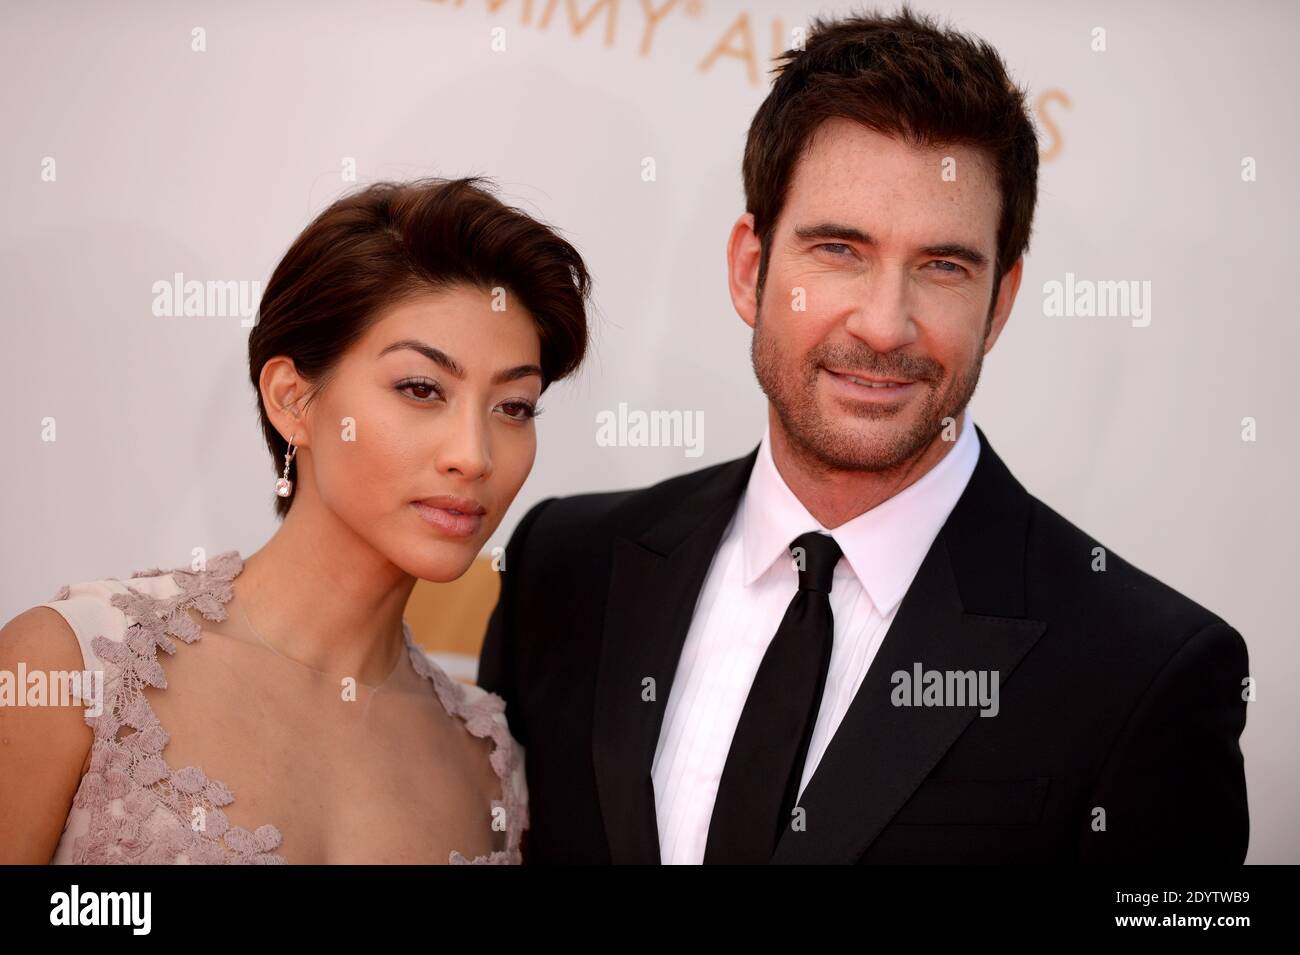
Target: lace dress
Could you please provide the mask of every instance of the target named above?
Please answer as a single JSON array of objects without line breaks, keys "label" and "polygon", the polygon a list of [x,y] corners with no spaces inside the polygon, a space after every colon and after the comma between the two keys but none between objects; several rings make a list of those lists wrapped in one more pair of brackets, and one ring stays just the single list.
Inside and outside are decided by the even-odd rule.
[{"label": "lace dress", "polygon": [[[166,688],[167,679],[156,652],[177,653],[177,640],[188,645],[201,638],[201,629],[186,611],[192,608],[213,622],[223,620],[233,594],[232,581],[244,565],[238,552],[229,551],[209,560],[205,571],[149,569],[124,580],[104,579],[62,587],[46,606],[58,611],[73,629],[81,647],[87,671],[103,670],[103,701],[97,716],[84,716],[94,735],[89,768],[82,777],[52,863],[228,863],[283,864],[281,831],[270,822],[251,830],[230,824],[222,808],[233,804],[236,794],[196,766],[172,767],[163,754],[169,738],[145,695],[144,687]],[[472,736],[493,740],[490,762],[501,785],[502,799],[491,799],[492,818],[504,821],[506,848],[472,858],[452,850],[450,863],[519,864],[522,834],[529,822],[522,748],[509,732],[501,697],[451,678],[415,644],[409,626],[403,621],[404,638],[413,669],[430,682],[445,712],[461,719]]]}]

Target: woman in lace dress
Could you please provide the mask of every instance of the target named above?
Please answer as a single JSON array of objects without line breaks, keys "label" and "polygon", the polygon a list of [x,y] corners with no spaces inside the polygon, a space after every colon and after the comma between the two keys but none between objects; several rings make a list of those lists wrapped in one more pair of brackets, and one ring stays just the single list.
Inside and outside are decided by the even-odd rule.
[{"label": "woman in lace dress", "polygon": [[[416,580],[452,581],[468,569],[516,496],[535,459],[537,403],[546,386],[576,370],[586,349],[589,278],[578,252],[550,228],[496,199],[479,179],[377,184],[333,204],[298,237],[270,277],[249,342],[249,371],[277,478],[267,484],[281,525],[262,547],[250,555],[189,542],[173,566],[62,586],[49,601],[21,613],[0,630],[0,672],[27,673],[26,704],[0,707],[0,863],[324,863],[521,862],[528,810],[521,744],[510,735],[501,697],[452,679],[419,650],[401,614]],[[85,677],[74,695],[53,691],[61,677]],[[34,680],[50,690],[37,701]]]}]

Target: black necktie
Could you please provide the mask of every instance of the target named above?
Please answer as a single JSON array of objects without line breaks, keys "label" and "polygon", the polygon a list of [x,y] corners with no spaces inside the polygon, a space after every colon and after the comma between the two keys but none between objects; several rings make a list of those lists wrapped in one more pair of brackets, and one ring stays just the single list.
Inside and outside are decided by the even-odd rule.
[{"label": "black necktie", "polygon": [[798,588],[760,664],[735,731],[721,778],[706,840],[705,863],[762,864],[769,862],[779,838],[791,823],[809,743],[817,717],[833,644],[833,618],[829,600],[834,568],[842,553],[836,541],[824,534],[813,532],[798,536],[790,546],[799,574]]}]

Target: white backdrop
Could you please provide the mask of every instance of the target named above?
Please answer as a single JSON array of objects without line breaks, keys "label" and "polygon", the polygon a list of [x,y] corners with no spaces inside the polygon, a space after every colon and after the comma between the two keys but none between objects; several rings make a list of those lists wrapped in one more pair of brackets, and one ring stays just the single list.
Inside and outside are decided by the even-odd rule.
[{"label": "white backdrop", "polygon": [[[818,12],[846,11],[850,5],[758,0],[655,0],[653,29],[634,0],[404,0],[304,2],[7,3],[0,15],[0,180],[6,189],[0,228],[0,450],[0,521],[4,542],[0,613],[5,620],[69,582],[188,562],[191,548],[255,550],[273,530],[270,464],[258,428],[241,317],[156,316],[153,283],[173,279],[263,283],[294,236],[335,197],[373,179],[486,173],[506,199],[558,226],[583,253],[596,278],[596,338],[586,371],[544,395],[537,466],[491,545],[502,544],[526,507],[546,495],[639,485],[746,453],[760,438],[765,407],[749,366],[749,333],[729,304],[723,270],[726,233],[743,208],[739,165],[747,125],[764,94],[771,44]],[[985,364],[972,415],[1025,486],[1115,551],[1223,616],[1246,637],[1259,687],[1244,737],[1253,824],[1249,862],[1300,861],[1296,742],[1300,653],[1286,595],[1295,591],[1297,433],[1289,376],[1298,348],[1292,226],[1297,204],[1294,46],[1300,17],[1293,3],[1089,3],[1057,11],[1040,2],[916,4],[992,41],[1032,95],[1043,148],[1039,206],[1024,282],[1009,325]],[[596,443],[596,416],[627,408],[703,414],[702,454],[678,448],[605,448]],[[1078,280],[1150,283],[1149,320],[1048,316],[1044,287]],[[1245,418],[1254,419],[1257,440],[1242,440]]]}]

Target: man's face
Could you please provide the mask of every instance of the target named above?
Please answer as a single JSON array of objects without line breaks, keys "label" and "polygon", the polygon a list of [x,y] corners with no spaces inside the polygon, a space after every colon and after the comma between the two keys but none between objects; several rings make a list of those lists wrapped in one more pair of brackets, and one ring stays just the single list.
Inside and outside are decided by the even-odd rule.
[{"label": "man's face", "polygon": [[[755,293],[752,354],[755,373],[792,448],[829,468],[882,471],[897,467],[923,452],[942,432],[945,417],[958,417],[975,390],[983,357],[1004,324],[1019,281],[1019,262],[1012,282],[1005,278],[989,329],[1000,200],[996,179],[983,153],[970,148],[918,149],[847,120],[835,119],[820,127],[795,169],[784,208],[774,227],[765,285]],[[733,297],[736,292],[736,261],[756,249],[757,237],[739,238],[746,216],[733,233]],[[897,384],[877,388],[867,382],[886,380]]]}]

